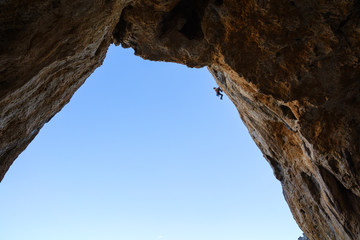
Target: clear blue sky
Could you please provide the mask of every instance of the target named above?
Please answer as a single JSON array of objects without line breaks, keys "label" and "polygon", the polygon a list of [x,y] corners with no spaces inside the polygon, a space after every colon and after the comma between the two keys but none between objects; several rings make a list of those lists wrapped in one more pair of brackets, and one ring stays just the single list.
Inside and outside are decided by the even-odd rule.
[{"label": "clear blue sky", "polygon": [[133,55],[133,51],[111,46],[105,61],[76,93],[69,104],[44,127],[36,138],[14,163],[0,185],[0,239],[11,240],[210,240],[296,240],[301,234],[284,200],[280,184],[275,178],[270,167],[256,147],[242,123],[235,107],[226,96],[222,102],[212,89],[216,83],[206,69],[190,69],[179,64],[146,61]]}]

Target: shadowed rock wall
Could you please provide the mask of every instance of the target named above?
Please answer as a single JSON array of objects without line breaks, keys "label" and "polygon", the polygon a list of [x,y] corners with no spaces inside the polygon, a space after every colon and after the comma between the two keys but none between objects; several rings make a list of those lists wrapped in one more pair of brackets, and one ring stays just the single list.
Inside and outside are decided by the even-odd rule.
[{"label": "shadowed rock wall", "polygon": [[359,59],[360,53],[360,35],[359,2],[354,0],[323,1],[265,0],[191,0],[75,1],[9,1],[0,3],[1,34],[0,55],[1,87],[0,94],[0,157],[0,172],[2,177],[18,154],[22,151],[45,123],[68,102],[73,93],[102,61],[111,41],[124,47],[132,47],[136,54],[146,59],[177,62],[193,67],[207,67],[228,96],[235,104],[250,134],[272,167],[276,178],[281,182],[285,198],[298,224],[310,239],[360,239],[360,204],[359,113],[360,73]]},{"label": "shadowed rock wall", "polygon": [[116,1],[78,0],[56,0],[50,1],[30,0],[10,0],[8,1],[0,1],[0,127],[0,177],[1,180],[14,160],[36,135],[42,126],[54,116],[70,99],[73,94],[82,84],[89,75],[102,63],[111,40],[111,33],[118,21],[124,3]]}]

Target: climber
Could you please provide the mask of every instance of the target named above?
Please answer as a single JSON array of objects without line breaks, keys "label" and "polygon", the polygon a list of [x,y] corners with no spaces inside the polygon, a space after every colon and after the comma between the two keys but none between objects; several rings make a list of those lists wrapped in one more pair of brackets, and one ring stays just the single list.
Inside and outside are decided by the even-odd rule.
[{"label": "climber", "polygon": [[216,94],[216,96],[220,96],[221,101],[223,97],[223,94],[221,94],[222,90],[220,87],[216,88],[217,87],[212,88],[215,90]]}]

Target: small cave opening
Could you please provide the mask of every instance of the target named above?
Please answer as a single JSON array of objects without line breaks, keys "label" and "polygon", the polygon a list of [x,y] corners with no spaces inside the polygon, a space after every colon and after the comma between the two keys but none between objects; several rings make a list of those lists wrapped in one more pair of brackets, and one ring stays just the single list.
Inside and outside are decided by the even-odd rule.
[{"label": "small cave opening", "polygon": [[203,39],[204,35],[201,26],[201,22],[204,12],[204,6],[208,5],[209,0],[194,1],[190,0],[181,0],[170,12],[163,17],[161,25],[161,30],[162,34],[166,34],[170,29],[176,29],[186,37],[190,40],[199,39]]},{"label": "small cave opening", "polygon": [[292,120],[296,120],[296,118],[292,111],[289,107],[285,105],[281,105],[280,108],[285,117],[286,117]]}]

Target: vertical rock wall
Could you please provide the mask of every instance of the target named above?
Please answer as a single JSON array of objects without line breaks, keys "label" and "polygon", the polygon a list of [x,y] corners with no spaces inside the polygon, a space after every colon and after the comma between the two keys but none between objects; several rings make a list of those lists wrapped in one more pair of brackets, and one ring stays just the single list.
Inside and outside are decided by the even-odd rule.
[{"label": "vertical rock wall", "polygon": [[119,19],[124,2],[120,1],[74,0],[58,0],[46,1],[34,0],[30,1],[22,0],[12,0],[8,1],[0,1],[0,113],[0,178],[1,180],[14,160],[26,147],[36,135],[42,126],[68,102],[73,94],[96,68],[101,65],[111,40],[111,33]]},{"label": "vertical rock wall", "polygon": [[193,67],[206,66],[236,106],[252,137],[272,167],[276,178],[281,182],[285,198],[296,220],[309,239],[360,239],[360,163],[359,154],[360,118],[359,114],[360,72],[359,60],[360,52],[360,7],[358,1],[352,0],[323,1],[265,0],[193,0],[83,1],[66,1],[58,0],[45,3],[41,1],[11,1],[0,4],[1,21],[5,23],[1,28],[1,63],[0,117],[1,121],[0,166],[1,178],[16,157],[26,146],[45,122],[66,104],[74,92],[101,62],[111,41],[124,47],[132,47],[136,54],[146,59],[177,62]]}]

